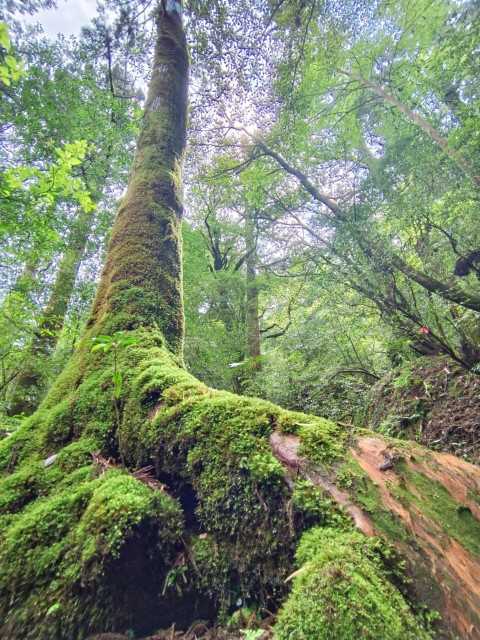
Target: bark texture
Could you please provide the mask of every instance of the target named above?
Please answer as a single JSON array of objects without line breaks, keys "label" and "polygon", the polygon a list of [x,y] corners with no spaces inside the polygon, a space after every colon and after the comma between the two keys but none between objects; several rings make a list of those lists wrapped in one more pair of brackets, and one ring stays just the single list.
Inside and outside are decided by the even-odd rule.
[{"label": "bark texture", "polygon": [[[175,7],[180,8],[180,3],[166,2],[158,16],[159,37],[155,50],[152,74],[142,121],[141,130],[126,193],[114,224],[106,261],[88,327],[92,327],[112,315],[116,317],[116,329],[128,329],[147,323],[157,323],[172,351],[180,355],[183,347],[184,320],[182,292],[182,266],[181,225],[183,214],[183,200],[182,167],[185,154],[189,58],[181,18]],[[123,321],[119,323],[118,311],[123,313]]]}]

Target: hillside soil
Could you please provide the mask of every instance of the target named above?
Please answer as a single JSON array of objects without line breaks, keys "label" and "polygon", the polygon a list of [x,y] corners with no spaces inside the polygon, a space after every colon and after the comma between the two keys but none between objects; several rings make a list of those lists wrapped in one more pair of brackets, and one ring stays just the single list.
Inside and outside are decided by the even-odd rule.
[{"label": "hillside soil", "polygon": [[480,375],[466,371],[457,364],[443,357],[423,359],[417,364],[407,367],[403,366],[377,384],[374,389],[368,417],[369,426],[375,431],[391,436],[413,440],[435,450],[451,453],[475,463],[480,464]]}]

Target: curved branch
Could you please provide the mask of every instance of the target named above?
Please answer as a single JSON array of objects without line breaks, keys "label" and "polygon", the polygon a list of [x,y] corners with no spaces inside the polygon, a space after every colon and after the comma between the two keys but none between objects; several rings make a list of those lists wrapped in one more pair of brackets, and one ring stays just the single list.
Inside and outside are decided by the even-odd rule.
[{"label": "curved branch", "polygon": [[474,174],[474,172],[468,161],[460,154],[456,148],[450,145],[447,139],[424,118],[415,112],[393,95],[386,92],[385,90],[371,82],[360,74],[355,74],[341,69],[340,72],[352,80],[364,85],[385,101],[393,105],[415,124],[419,126],[457,165],[470,180],[478,187],[480,187],[480,176]]}]

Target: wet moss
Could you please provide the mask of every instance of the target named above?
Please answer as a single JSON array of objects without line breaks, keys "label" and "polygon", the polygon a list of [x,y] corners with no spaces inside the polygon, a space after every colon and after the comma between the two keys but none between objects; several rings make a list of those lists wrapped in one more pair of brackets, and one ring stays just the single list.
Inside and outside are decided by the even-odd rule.
[{"label": "wet moss", "polygon": [[289,498],[282,467],[269,451],[268,438],[274,419],[274,407],[268,403],[239,397],[223,392],[207,392],[200,386],[198,395],[190,395],[173,407],[167,407],[145,427],[142,437],[147,449],[156,452],[155,462],[158,469],[181,478],[193,487],[198,502],[194,512],[199,526],[206,534],[214,536],[227,558],[228,574],[231,584],[220,584],[215,580],[218,599],[230,590],[240,590],[244,595],[256,593],[258,597],[280,584],[282,573],[290,566],[292,549],[292,535],[288,525],[287,506]]},{"label": "wet moss", "polygon": [[316,418],[314,423],[301,425],[298,433],[300,437],[300,445],[299,453],[305,458],[322,466],[330,463],[341,458],[345,455],[346,445],[349,433],[331,421],[320,418]]},{"label": "wet moss", "polygon": [[296,520],[299,520],[303,528],[307,528],[308,526],[319,525],[327,527],[333,527],[342,531],[351,531],[354,525],[351,518],[341,506],[328,496],[324,490],[313,485],[309,482],[300,478],[296,478],[293,496],[293,502],[296,513]]},{"label": "wet moss", "polygon": [[72,429],[71,410],[72,400],[70,396],[51,409],[47,417],[44,422],[43,435],[43,440],[46,448],[51,448],[59,447],[70,439]]},{"label": "wet moss", "polygon": [[[3,534],[0,558],[3,568],[0,583],[3,623],[2,629],[3,637],[41,638],[60,637],[77,637],[75,628],[88,629],[93,608],[91,593],[108,601],[108,593],[102,592],[103,576],[111,561],[120,555],[126,542],[146,525],[156,531],[154,551],[165,561],[172,556],[172,547],[183,531],[183,521],[179,505],[170,497],[150,489],[122,471],[113,470],[98,479],[92,479],[91,469],[78,469],[67,482],[65,482],[48,496],[30,503]],[[110,613],[105,612],[103,616],[99,612],[97,622],[108,628]],[[15,606],[5,609],[3,604],[14,601]]]},{"label": "wet moss", "polygon": [[[111,590],[103,588],[102,575],[111,563],[121,559],[124,543],[142,529],[149,540],[148,553],[158,556],[159,580],[165,580],[183,544],[182,507],[173,499],[150,488],[123,471],[113,470],[98,479],[90,454],[99,450],[121,462],[116,431],[120,432],[123,455],[130,466],[154,461],[159,475],[170,473],[193,484],[198,504],[193,521],[210,536],[223,559],[221,567],[211,563],[208,583],[198,583],[227,610],[233,592],[260,598],[281,582],[283,574],[291,561],[292,541],[286,515],[287,491],[280,465],[270,453],[267,438],[275,419],[272,405],[210,391],[179,366],[178,358],[163,349],[163,336],[156,330],[136,329],[137,343],[118,353],[123,379],[118,416],[115,410],[112,385],[112,353],[92,353],[84,347],[75,356],[76,376],[67,368],[37,413],[0,446],[4,475],[0,480],[2,525],[0,561],[5,569],[0,585],[1,633],[6,637],[79,637],[88,629],[114,627],[117,620]],[[98,611],[90,597],[94,591],[103,604]],[[46,457],[58,454],[52,464],[44,466]],[[148,417],[158,404],[161,408],[158,417]],[[151,597],[162,599],[158,592]]]},{"label": "wet moss", "polygon": [[17,512],[29,502],[37,497],[41,487],[41,482],[39,478],[41,471],[41,464],[37,463],[38,464],[26,465],[14,473],[5,477],[2,483],[2,491],[0,495],[0,512],[2,515]]},{"label": "wet moss", "polygon": [[291,594],[279,614],[275,628],[275,637],[279,640],[302,640],[306,638],[348,640],[355,638],[364,638],[392,640],[426,640],[432,636],[423,629],[420,620],[413,615],[408,605],[389,579],[379,541],[368,539],[356,532],[342,533],[334,529],[314,529],[303,535],[297,554],[297,562],[303,567],[295,579]]}]

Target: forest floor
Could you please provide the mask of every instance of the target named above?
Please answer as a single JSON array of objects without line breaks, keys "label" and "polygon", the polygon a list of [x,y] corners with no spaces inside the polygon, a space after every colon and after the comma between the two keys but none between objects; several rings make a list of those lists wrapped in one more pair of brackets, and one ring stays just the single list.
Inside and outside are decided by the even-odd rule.
[{"label": "forest floor", "polygon": [[442,357],[424,358],[409,367],[400,367],[374,387],[368,418],[368,427],[376,431],[390,436],[413,440],[435,450],[452,453],[476,464],[480,464],[480,375],[468,372],[459,365]]},{"label": "forest floor", "polygon": [[[217,626],[213,627],[204,622],[200,621],[194,624],[185,632],[176,629],[174,624],[169,629],[160,631],[156,634],[147,636],[138,640],[237,640],[250,638],[250,640],[267,640],[272,637],[272,633],[266,629],[259,629],[254,631],[250,629],[230,631]],[[90,636],[87,640],[130,640],[131,636],[115,633],[103,633]]]}]

